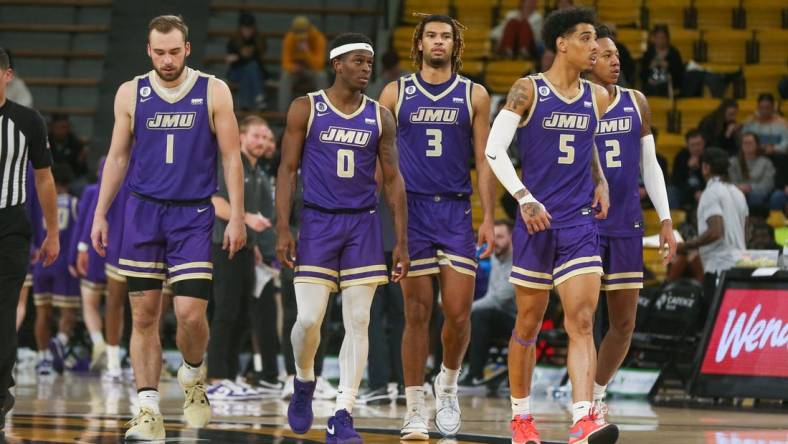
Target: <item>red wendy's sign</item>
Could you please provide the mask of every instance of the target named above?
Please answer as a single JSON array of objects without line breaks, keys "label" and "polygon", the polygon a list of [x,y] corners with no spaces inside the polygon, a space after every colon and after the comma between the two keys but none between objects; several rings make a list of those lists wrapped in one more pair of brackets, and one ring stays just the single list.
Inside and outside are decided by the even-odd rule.
[{"label": "red wendy's sign", "polygon": [[722,296],[717,314],[700,369],[700,374],[778,377],[788,377],[788,291],[773,289],[753,289],[727,288]]}]

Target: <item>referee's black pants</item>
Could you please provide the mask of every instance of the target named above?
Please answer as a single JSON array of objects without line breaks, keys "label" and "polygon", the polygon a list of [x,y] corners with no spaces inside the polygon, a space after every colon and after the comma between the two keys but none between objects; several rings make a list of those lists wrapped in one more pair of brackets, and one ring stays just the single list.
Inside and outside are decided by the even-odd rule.
[{"label": "referee's black pants", "polygon": [[15,364],[17,349],[16,310],[20,293],[28,267],[31,232],[31,227],[23,205],[0,209],[0,406],[3,402],[9,387],[13,386],[13,369]]}]

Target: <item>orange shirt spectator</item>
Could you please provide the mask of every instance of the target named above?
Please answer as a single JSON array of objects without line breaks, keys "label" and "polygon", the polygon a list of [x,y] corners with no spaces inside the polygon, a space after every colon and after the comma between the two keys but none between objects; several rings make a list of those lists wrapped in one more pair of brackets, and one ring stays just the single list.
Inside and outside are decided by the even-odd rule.
[{"label": "orange shirt spectator", "polygon": [[304,68],[311,70],[320,70],[324,68],[326,59],[326,38],[318,29],[311,25],[308,19],[303,16],[298,16],[294,18],[290,31],[286,33],[283,41],[282,58],[282,68],[290,73],[295,73]]}]

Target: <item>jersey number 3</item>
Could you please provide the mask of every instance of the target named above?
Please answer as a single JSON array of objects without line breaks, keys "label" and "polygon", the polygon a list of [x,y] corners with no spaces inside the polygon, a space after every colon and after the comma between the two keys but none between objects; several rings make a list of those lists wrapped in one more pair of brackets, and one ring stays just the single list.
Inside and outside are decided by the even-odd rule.
[{"label": "jersey number 3", "polygon": [[440,157],[442,154],[442,130],[438,129],[426,129],[426,135],[429,139],[428,140],[428,146],[430,147],[426,152],[426,157]]}]

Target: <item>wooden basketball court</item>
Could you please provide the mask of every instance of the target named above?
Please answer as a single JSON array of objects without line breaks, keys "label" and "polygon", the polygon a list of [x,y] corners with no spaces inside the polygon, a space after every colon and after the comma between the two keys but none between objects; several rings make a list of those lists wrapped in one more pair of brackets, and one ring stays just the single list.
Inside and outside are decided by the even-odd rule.
[{"label": "wooden basketball court", "polygon": [[[6,424],[5,443],[121,443],[125,422],[131,418],[130,398],[134,399],[135,390],[130,383],[108,384],[96,376],[67,375],[40,382],[34,375],[21,374],[16,389],[17,403]],[[621,430],[620,443],[657,444],[762,444],[788,444],[788,413],[654,407],[644,400],[613,399],[609,403],[611,420],[618,424]],[[207,429],[186,429],[180,418],[183,396],[174,380],[162,381],[162,407],[166,422],[167,442],[258,443],[312,443],[325,442],[325,418],[332,413],[333,402],[315,401],[315,428],[306,435],[296,435],[287,428],[285,415],[287,403],[278,399],[227,403],[213,402],[214,419]],[[441,439],[435,434],[431,443],[509,443],[508,422],[510,415],[508,398],[502,397],[462,396],[463,424],[460,436],[455,439]],[[386,443],[397,442],[404,407],[393,404],[382,406],[357,406],[354,411],[357,425],[366,443]],[[545,443],[565,442],[570,416],[564,407],[565,401],[534,395],[533,409]]]}]

